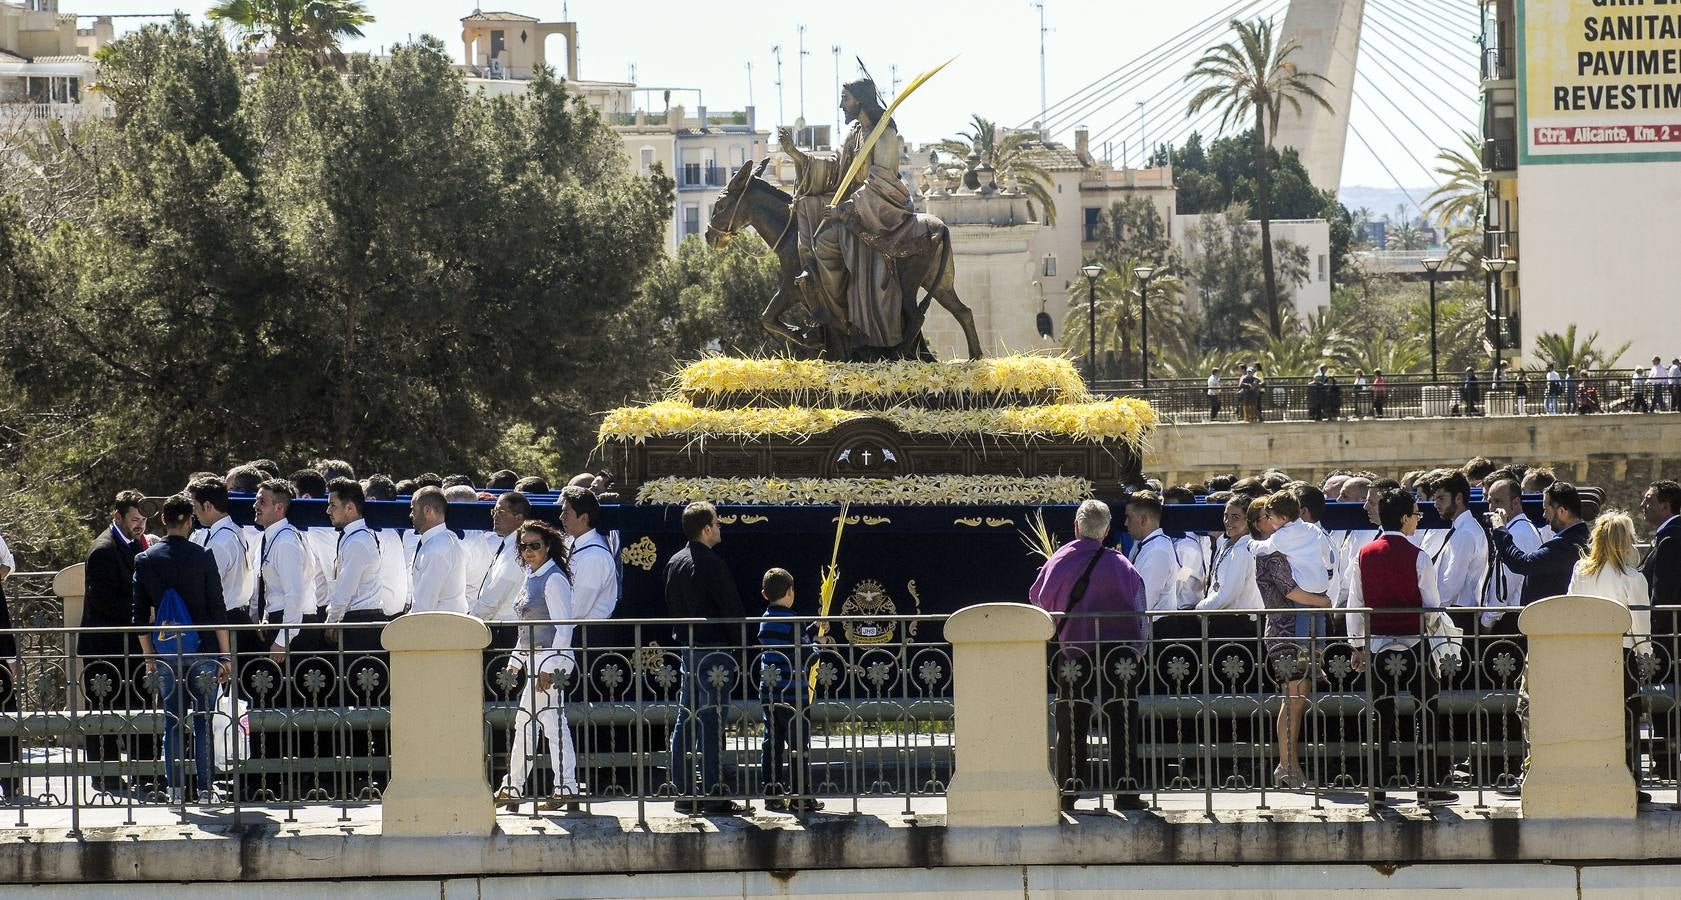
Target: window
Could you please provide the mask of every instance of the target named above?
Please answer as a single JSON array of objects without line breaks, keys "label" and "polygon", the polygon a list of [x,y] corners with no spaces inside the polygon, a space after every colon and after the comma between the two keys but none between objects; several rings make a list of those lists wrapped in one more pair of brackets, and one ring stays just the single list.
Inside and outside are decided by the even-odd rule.
[{"label": "window", "polygon": [[1093,242],[1097,240],[1101,213],[1101,207],[1085,207],[1084,212],[1084,233],[1083,240],[1087,242]]},{"label": "window", "polygon": [[1050,278],[1056,276],[1057,272],[1057,260],[1054,254],[1046,254],[1043,259],[1042,276],[1046,278]]},{"label": "window", "polygon": [[505,32],[501,30],[491,30],[491,36],[490,55],[491,59],[497,59],[505,48]]},{"label": "window", "polygon": [[1327,254],[1319,254],[1317,257],[1317,263],[1318,281],[1323,282],[1327,280]]},{"label": "window", "polygon": [[683,230],[679,238],[701,233],[701,206],[697,203],[684,203],[683,208]]},{"label": "window", "polygon": [[640,174],[647,175],[650,171],[655,159],[655,149],[650,146],[643,146],[640,150]]}]

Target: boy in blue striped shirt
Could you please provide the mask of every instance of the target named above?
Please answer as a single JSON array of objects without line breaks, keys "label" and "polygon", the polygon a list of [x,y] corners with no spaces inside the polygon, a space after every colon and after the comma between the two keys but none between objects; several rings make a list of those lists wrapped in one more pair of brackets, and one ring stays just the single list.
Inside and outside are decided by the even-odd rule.
[{"label": "boy in blue striped shirt", "polygon": [[810,738],[802,712],[808,701],[806,680],[794,664],[798,661],[803,666],[809,663],[809,656],[797,652],[799,644],[812,644],[810,635],[802,635],[793,610],[795,595],[792,575],[783,568],[771,568],[762,576],[762,595],[767,603],[757,635],[762,648],[759,661],[760,690],[765,730],[762,747],[762,771],[767,798],[766,807],[772,810],[800,813],[822,809],[822,803],[809,799],[784,800],[780,795],[811,792],[806,766]]}]

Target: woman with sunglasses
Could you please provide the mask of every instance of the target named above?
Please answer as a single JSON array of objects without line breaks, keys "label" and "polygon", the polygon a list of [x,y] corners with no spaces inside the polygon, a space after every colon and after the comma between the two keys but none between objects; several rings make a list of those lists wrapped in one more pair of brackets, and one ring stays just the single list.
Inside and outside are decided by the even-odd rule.
[{"label": "woman with sunglasses", "polygon": [[554,795],[538,804],[538,810],[578,809],[575,749],[564,712],[562,686],[575,665],[571,648],[572,625],[530,624],[572,618],[571,573],[563,537],[551,524],[529,519],[519,528],[516,539],[520,560],[528,574],[523,593],[514,608],[520,621],[517,640],[508,668],[511,676],[529,668],[533,674],[525,680],[515,717],[515,729],[509,755],[509,772],[495,799],[507,809],[517,811],[530,771],[530,756],[540,729],[547,738],[555,780]]}]

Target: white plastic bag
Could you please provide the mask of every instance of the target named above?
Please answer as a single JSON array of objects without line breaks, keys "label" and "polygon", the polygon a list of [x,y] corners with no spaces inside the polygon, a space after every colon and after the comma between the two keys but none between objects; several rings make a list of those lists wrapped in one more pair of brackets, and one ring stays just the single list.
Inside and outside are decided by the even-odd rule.
[{"label": "white plastic bag", "polygon": [[213,717],[214,739],[212,743],[217,771],[230,772],[237,761],[249,758],[249,718],[246,703],[237,696],[237,690],[229,689],[218,698],[216,711]]}]

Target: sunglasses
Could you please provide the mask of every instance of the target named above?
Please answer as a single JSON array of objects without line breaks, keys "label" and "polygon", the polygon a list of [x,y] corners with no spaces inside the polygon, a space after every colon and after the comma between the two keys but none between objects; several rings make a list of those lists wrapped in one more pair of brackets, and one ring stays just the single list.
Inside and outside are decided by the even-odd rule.
[{"label": "sunglasses", "polygon": [[542,542],[520,542],[516,545],[520,551],[540,551],[546,548]]}]

